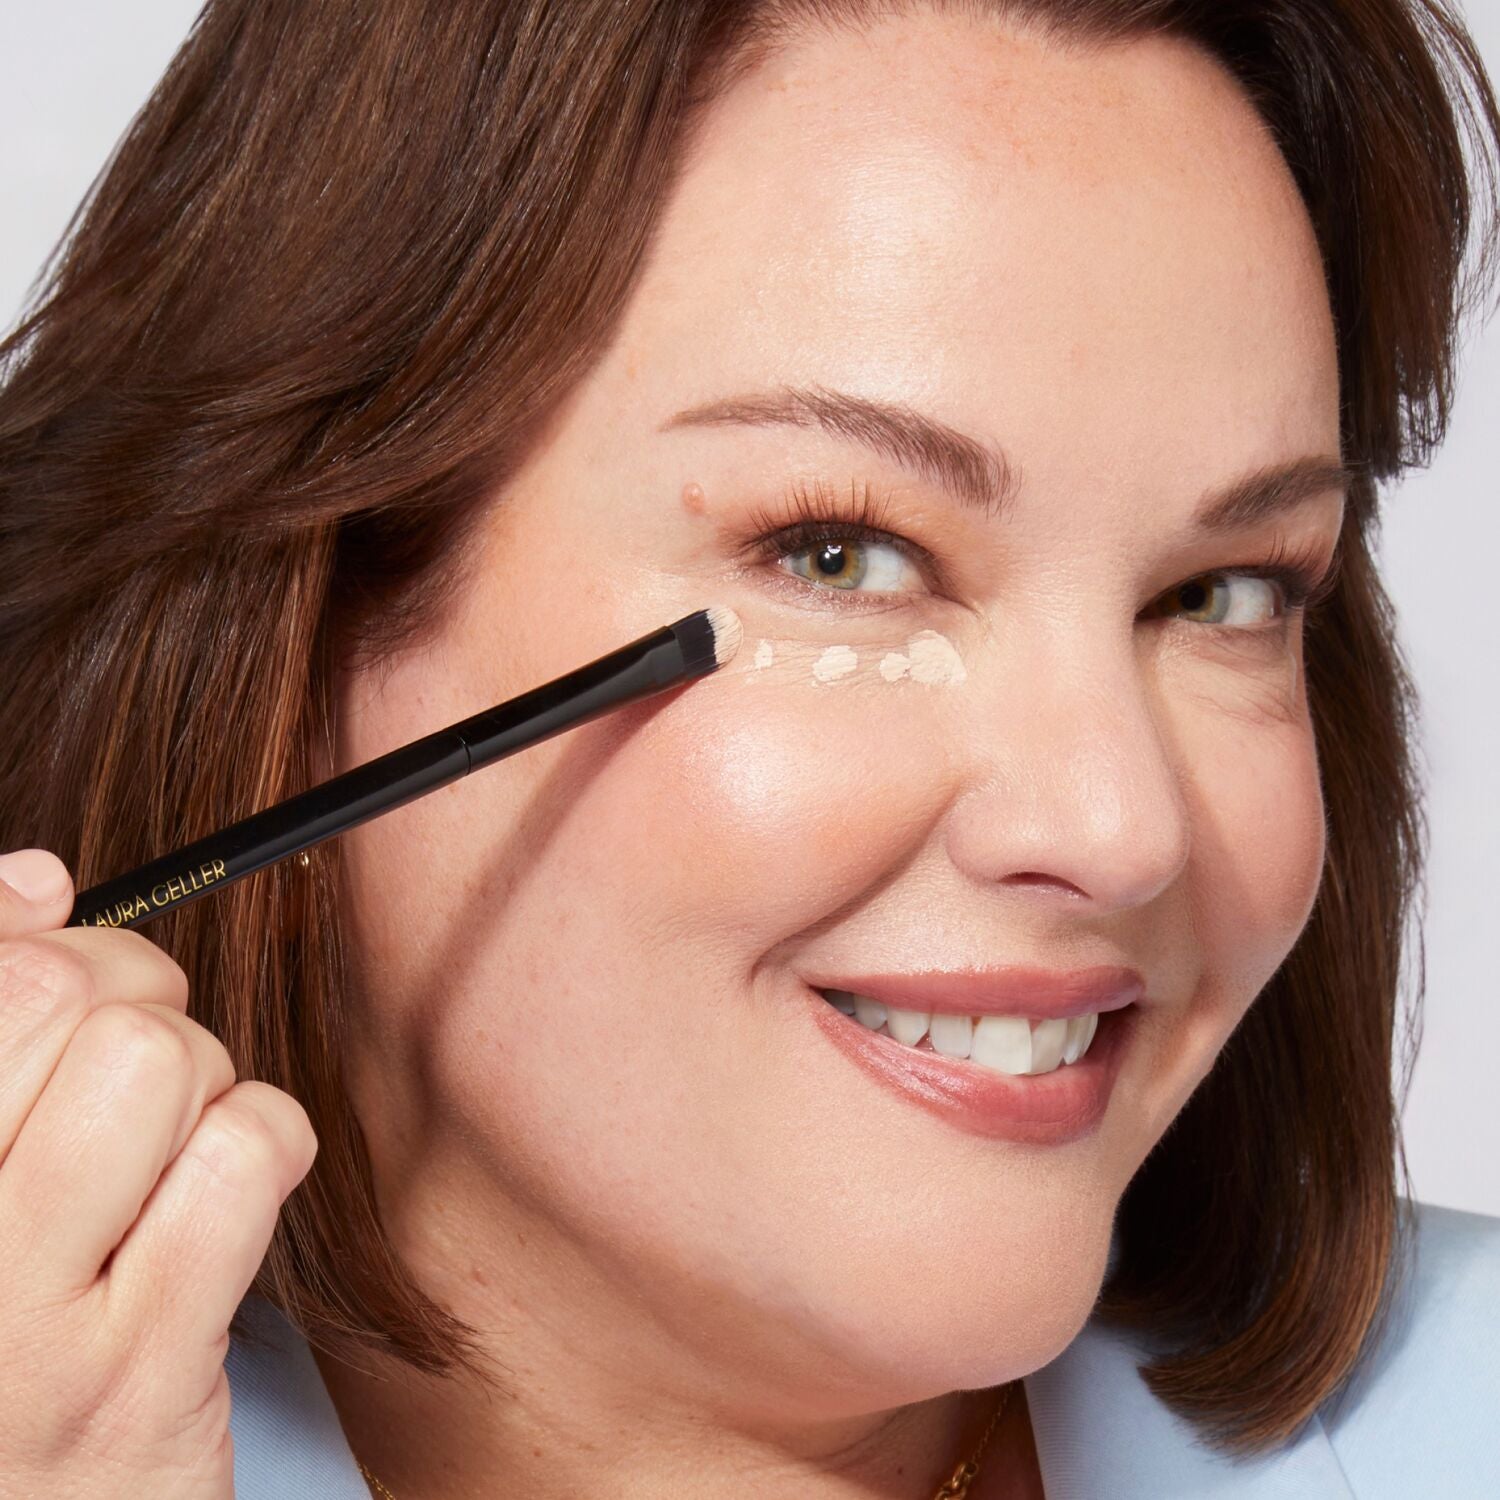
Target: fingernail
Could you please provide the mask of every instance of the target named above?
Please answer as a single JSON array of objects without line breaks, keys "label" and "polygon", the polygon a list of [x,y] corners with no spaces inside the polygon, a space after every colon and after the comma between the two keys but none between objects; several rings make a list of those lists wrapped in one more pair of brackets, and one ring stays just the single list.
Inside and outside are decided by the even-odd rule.
[{"label": "fingernail", "polygon": [[41,905],[47,905],[59,899],[69,886],[69,876],[66,867],[58,857],[48,851],[39,849],[25,849],[0,856],[0,879],[29,901]]}]

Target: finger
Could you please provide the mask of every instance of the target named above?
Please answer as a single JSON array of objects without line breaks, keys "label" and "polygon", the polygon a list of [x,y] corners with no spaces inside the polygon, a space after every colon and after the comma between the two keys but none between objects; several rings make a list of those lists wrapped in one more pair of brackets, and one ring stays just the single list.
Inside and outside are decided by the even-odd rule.
[{"label": "finger", "polygon": [[61,926],[71,912],[74,891],[71,877],[65,865],[56,855],[41,849],[29,848],[0,855],[0,939],[53,929]]},{"label": "finger", "polygon": [[186,1144],[207,1104],[233,1086],[234,1072],[228,1053],[217,1038],[170,1007],[145,1004],[110,1004],[94,1009],[78,1026],[35,1107],[23,1125],[0,1175],[0,1259],[9,1287],[19,1284],[48,1303],[75,1295],[93,1285],[104,1262],[134,1222],[165,1169]]},{"label": "finger", "polygon": [[140,934],[126,930],[79,928],[20,937],[0,943],[0,1173],[22,1126],[82,1020],[98,1006],[115,1003],[156,1003],[185,1012],[189,990],[184,972],[167,954]]},{"label": "finger", "polygon": [[[289,1094],[249,1079],[239,1083],[208,1105],[184,1148],[171,1163],[100,1278],[108,1314],[117,1326],[139,1331],[160,1351],[195,1351],[200,1359],[223,1358],[223,1341],[231,1319],[257,1273],[271,1239],[283,1201],[308,1172],[318,1145],[305,1111]],[[188,1388],[200,1387],[205,1369],[187,1366],[181,1371]]]}]

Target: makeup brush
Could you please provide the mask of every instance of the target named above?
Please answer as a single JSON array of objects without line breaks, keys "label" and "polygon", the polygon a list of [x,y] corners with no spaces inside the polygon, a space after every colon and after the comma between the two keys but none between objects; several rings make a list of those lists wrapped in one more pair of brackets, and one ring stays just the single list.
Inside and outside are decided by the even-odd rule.
[{"label": "makeup brush", "polygon": [[712,672],[735,656],[743,635],[738,615],[723,606],[694,612],[585,665],[496,706],[409,743],[78,895],[68,924],[133,928],[530,746],[628,704]]}]

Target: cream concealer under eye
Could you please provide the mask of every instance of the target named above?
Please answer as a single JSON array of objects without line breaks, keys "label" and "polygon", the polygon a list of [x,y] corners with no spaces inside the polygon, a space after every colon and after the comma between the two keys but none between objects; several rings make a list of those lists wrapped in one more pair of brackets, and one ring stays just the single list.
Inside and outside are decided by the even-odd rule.
[{"label": "cream concealer under eye", "polygon": [[794,638],[758,638],[746,670],[749,675],[769,679],[803,681],[820,686],[834,686],[847,682],[893,685],[909,683],[932,687],[960,686],[968,676],[961,658],[951,639],[939,632],[925,628],[911,634],[899,651],[886,646],[858,648],[849,645],[813,646]]}]

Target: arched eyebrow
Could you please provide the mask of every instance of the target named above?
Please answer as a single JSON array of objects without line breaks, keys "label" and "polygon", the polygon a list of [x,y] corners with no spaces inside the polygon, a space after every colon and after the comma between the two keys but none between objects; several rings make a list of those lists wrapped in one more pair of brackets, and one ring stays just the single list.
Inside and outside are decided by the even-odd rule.
[{"label": "arched eyebrow", "polygon": [[[980,508],[990,518],[1005,516],[1020,487],[1020,469],[997,445],[971,436],[908,406],[857,396],[818,385],[807,387],[786,386],[710,400],[675,413],[659,426],[660,432],[682,427],[797,425],[819,427],[836,437],[854,441],[936,484],[960,505]],[[1360,474],[1359,468],[1335,456],[1317,455],[1266,465],[1211,490],[1201,498],[1192,523],[1192,531],[1214,534],[1246,528],[1278,515],[1315,496],[1336,490],[1345,496]]]}]

